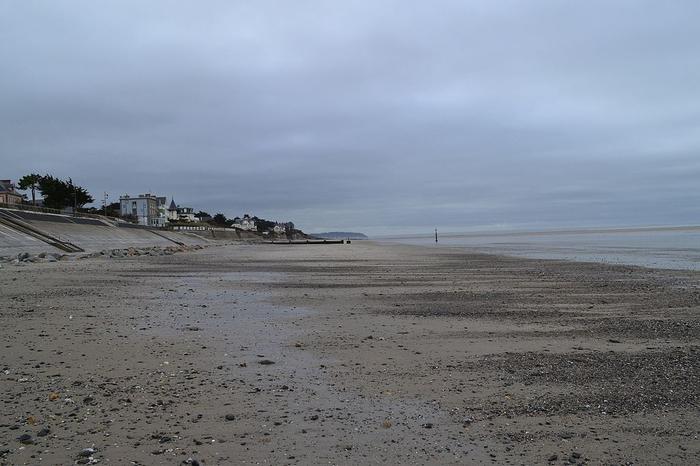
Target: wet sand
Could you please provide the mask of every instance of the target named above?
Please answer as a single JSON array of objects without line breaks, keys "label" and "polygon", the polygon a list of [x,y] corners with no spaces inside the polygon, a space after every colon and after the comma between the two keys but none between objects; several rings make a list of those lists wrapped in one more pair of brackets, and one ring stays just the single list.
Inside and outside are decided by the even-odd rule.
[{"label": "wet sand", "polygon": [[350,245],[306,246],[235,244],[168,256],[7,265],[0,269],[1,370],[0,464],[62,464],[95,462],[117,464],[436,464],[692,464],[700,462],[700,273],[499,257],[452,250],[356,242]]}]

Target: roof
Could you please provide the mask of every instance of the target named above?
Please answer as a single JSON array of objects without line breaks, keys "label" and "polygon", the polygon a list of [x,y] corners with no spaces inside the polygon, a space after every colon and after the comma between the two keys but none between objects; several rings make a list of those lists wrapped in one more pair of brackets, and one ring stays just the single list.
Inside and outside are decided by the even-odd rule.
[{"label": "roof", "polygon": [[14,190],[14,186],[12,184],[10,180],[0,180],[0,192],[6,192],[14,194],[16,194]]},{"label": "roof", "polygon": [[174,201],[174,197],[172,200],[171,198],[171,204],[170,202],[169,210],[177,210],[177,206]]}]

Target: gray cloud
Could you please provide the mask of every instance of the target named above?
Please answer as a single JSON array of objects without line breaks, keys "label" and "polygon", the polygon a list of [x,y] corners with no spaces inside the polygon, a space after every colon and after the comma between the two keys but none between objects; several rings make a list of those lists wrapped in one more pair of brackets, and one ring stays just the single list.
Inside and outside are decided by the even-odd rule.
[{"label": "gray cloud", "polygon": [[700,34],[696,25],[700,10],[696,2],[606,1],[423,2],[252,2],[25,1],[0,3],[0,149],[4,177],[17,177],[34,170],[72,177],[95,194],[154,191],[202,209],[235,215],[247,211],[271,218],[294,220],[305,229],[358,229],[373,233],[511,226],[571,226],[675,223],[697,223],[700,168]]}]

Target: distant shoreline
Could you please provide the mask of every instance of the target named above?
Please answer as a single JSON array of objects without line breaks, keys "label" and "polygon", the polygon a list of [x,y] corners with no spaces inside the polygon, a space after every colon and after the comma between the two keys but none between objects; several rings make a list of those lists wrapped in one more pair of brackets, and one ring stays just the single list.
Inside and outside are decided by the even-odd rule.
[{"label": "distant shoreline", "polygon": [[[605,233],[630,233],[649,232],[672,231],[700,231],[700,225],[689,225],[685,226],[660,226],[638,227],[617,227],[603,228],[597,227],[573,229],[541,230],[526,231],[522,230],[508,231],[451,232],[441,233],[438,235],[445,238],[468,237],[518,236],[537,236],[560,235],[594,234]],[[433,237],[434,233],[429,233],[425,234],[391,235],[370,236],[370,239],[375,240],[408,239],[417,238],[429,238]]]}]

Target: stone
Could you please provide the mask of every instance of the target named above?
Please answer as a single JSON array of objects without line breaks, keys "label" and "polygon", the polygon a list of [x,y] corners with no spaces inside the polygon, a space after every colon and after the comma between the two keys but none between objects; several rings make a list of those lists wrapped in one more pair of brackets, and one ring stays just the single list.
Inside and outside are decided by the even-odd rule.
[{"label": "stone", "polygon": [[27,434],[23,434],[16,438],[21,443],[26,445],[33,444],[34,440],[31,435]]},{"label": "stone", "polygon": [[226,414],[225,416],[225,420],[230,421],[236,420],[235,419],[235,415],[231,414]]},{"label": "stone", "polygon": [[85,448],[78,453],[78,456],[84,458],[89,457],[95,454],[98,451],[94,448]]}]

